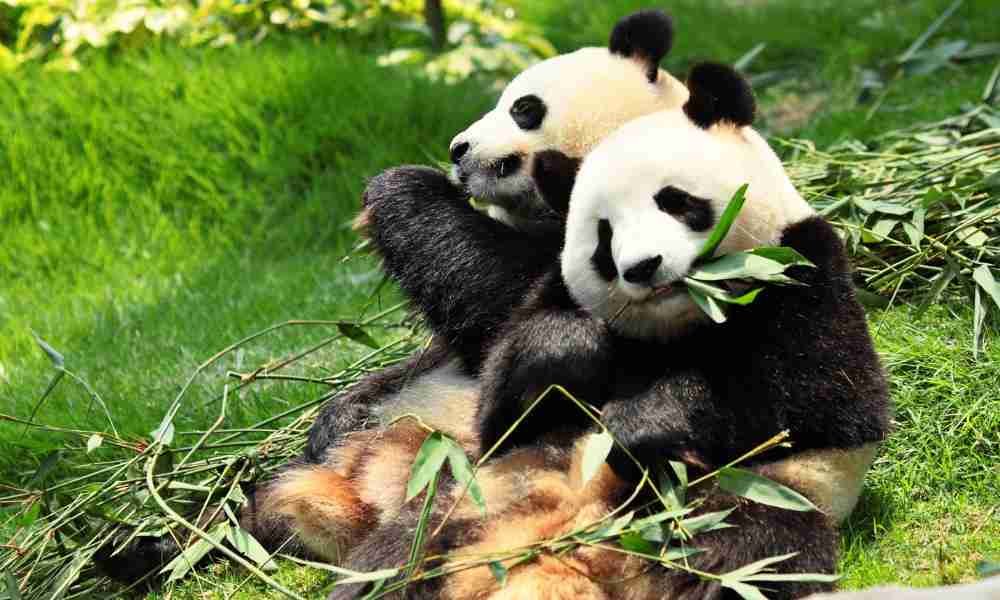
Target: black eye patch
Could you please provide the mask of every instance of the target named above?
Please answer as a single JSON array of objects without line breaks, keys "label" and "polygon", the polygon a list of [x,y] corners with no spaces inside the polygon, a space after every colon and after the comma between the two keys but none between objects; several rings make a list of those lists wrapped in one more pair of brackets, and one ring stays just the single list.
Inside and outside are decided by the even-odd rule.
[{"label": "black eye patch", "polygon": [[612,281],[617,278],[618,272],[613,259],[611,248],[611,243],[613,235],[613,230],[610,222],[606,219],[601,219],[598,223],[598,244],[591,258],[591,263],[598,274],[607,281]]},{"label": "black eye patch", "polygon": [[655,194],[653,198],[658,208],[684,223],[691,229],[699,232],[709,230],[714,224],[714,212],[709,201],[704,199],[693,196],[673,186],[667,186]]},{"label": "black eye patch", "polygon": [[544,102],[538,97],[534,95],[527,95],[519,98],[514,102],[510,109],[510,115],[520,129],[528,131],[538,129],[541,125],[547,112],[547,108]]}]

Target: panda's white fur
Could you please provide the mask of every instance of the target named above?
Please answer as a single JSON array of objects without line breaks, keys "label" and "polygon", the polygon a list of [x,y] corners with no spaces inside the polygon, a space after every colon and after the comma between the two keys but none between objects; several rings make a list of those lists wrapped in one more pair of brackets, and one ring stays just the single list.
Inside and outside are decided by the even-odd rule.
[{"label": "panda's white fur", "polygon": [[[684,84],[662,69],[653,83],[646,78],[646,66],[642,61],[613,53],[607,48],[589,47],[548,59],[532,66],[513,79],[503,92],[496,107],[455,137],[450,145],[470,144],[461,164],[453,167],[452,176],[464,183],[474,197],[489,204],[488,213],[495,218],[515,226],[525,225],[524,220],[519,217],[543,206],[532,177],[533,158],[539,151],[556,150],[572,157],[582,158],[601,140],[621,125],[639,116],[682,105],[689,95]],[[509,112],[515,101],[529,95],[535,95],[544,102],[547,112],[539,128],[530,130],[520,129]],[[513,155],[521,159],[515,172],[499,174],[497,167],[504,158]]]},{"label": "panda's white fur", "polygon": [[[710,202],[715,215],[719,216],[740,186],[748,184],[746,204],[717,252],[721,254],[760,246],[775,245],[785,226],[804,220],[815,213],[794,188],[774,152],[755,130],[722,122],[705,129],[696,126],[681,109],[640,117],[619,129],[584,159],[570,203],[565,249],[562,258],[564,276],[573,298],[594,314],[607,319],[624,334],[644,338],[668,338],[705,317],[685,292],[680,280],[689,272],[711,230],[696,231],[657,207],[653,199],[658,190],[670,185]],[[612,254],[619,274],[649,257],[664,257],[650,286],[630,283],[619,277],[610,284],[599,277],[588,260],[597,245],[597,222],[608,219],[614,232]],[[664,143],[664,135],[672,137],[669,144]]]}]

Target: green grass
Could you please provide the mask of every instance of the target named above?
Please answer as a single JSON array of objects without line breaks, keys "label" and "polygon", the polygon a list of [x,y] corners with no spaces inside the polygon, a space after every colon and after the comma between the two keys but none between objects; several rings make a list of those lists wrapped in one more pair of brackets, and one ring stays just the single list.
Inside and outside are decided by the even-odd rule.
[{"label": "green grass", "polygon": [[[87,380],[109,406],[116,425],[126,436],[146,437],[194,366],[230,342],[283,319],[356,318],[380,278],[370,259],[341,260],[355,240],[348,227],[366,178],[390,165],[441,159],[450,138],[491,104],[490,92],[472,84],[455,87],[433,85],[400,71],[387,71],[346,49],[304,41],[270,40],[261,46],[221,50],[156,50],[96,64],[76,76],[34,72],[0,80],[0,301],[0,413],[27,417],[54,371],[31,337],[31,329],[66,355],[66,367]],[[970,579],[977,559],[1000,556],[1000,462],[1000,359],[995,312],[989,320],[985,356],[972,360],[971,311],[963,300],[954,300],[919,317],[905,305],[871,315],[877,343],[892,377],[898,426],[874,468],[861,506],[844,530],[844,585],[855,587],[895,581],[924,585]],[[858,104],[858,68],[879,68],[896,58],[949,4],[944,0],[917,2],[711,2],[680,0],[667,6],[677,19],[677,42],[665,66],[678,75],[699,58],[734,61],[761,41],[768,45],[749,68],[750,74],[789,73],[761,93],[762,124],[772,131],[814,139],[821,145],[949,116],[981,95],[997,57],[894,81],[878,111],[866,118],[873,104]],[[593,2],[581,11],[569,0],[522,4],[522,14],[541,23],[560,48],[605,43],[610,25],[640,1]],[[70,439],[0,422],[0,481],[27,482],[46,453]],[[35,419],[50,425],[88,429],[106,428],[106,418],[83,389],[65,382],[42,405]],[[236,427],[319,395],[315,385],[272,384],[237,397],[228,427]],[[959,37],[974,42],[999,42],[1000,7],[990,0],[967,0],[928,44]],[[310,345],[327,333],[313,329],[293,328],[267,337],[218,369],[247,370]],[[232,566],[218,566],[183,583],[173,598],[222,597],[245,576]],[[204,428],[217,414],[211,390],[199,388],[178,418],[179,429]],[[323,373],[358,353],[352,346],[338,345],[310,358],[305,372]],[[303,590],[319,584],[314,571],[283,566],[278,578]],[[264,589],[253,582],[235,597],[256,597]]]},{"label": "green grass", "polygon": [[[0,413],[28,416],[53,372],[30,335],[31,329],[65,355],[67,367],[91,383],[110,407],[118,428],[133,435],[146,435],[188,371],[227,343],[272,323],[291,318],[349,318],[357,315],[381,276],[373,260],[340,261],[356,240],[348,228],[367,177],[390,165],[440,159],[451,136],[484,110],[490,100],[476,86],[438,87],[398,71],[375,68],[372,60],[332,46],[296,41],[242,49],[155,52],[95,66],[78,75],[37,74],[0,80],[0,292]],[[40,409],[37,419],[48,424],[82,428],[105,427],[103,413],[89,409],[83,389],[62,384]],[[20,428],[0,424],[0,472],[32,468],[44,449],[62,442],[49,436],[23,436]],[[309,343],[306,335],[297,332],[273,337],[263,356],[247,355],[246,368]],[[274,396],[239,405],[249,418],[270,413],[284,401]],[[203,421],[208,413],[196,404],[182,411],[189,423]]]}]

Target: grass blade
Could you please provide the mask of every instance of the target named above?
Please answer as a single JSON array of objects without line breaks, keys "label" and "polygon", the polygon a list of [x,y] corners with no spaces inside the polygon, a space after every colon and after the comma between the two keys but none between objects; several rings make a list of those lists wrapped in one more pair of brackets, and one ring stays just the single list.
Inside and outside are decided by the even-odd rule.
[{"label": "grass blade", "polygon": [[962,4],[964,0],[955,0],[904,52],[898,59],[899,64],[911,60],[914,56]]}]

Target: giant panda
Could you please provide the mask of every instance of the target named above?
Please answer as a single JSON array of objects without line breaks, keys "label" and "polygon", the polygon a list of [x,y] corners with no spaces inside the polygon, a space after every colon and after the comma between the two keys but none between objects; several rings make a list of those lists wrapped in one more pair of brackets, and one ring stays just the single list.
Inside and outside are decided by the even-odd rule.
[{"label": "giant panda", "polygon": [[[601,420],[619,443],[595,478],[585,482],[581,474],[586,442],[562,431],[578,409],[553,397],[549,413],[533,413],[500,448],[501,455],[478,472],[489,514],[483,519],[466,500],[424,551],[448,569],[448,557],[494,556],[568,533],[609,513],[640,481],[640,469],[675,459],[702,473],[723,466],[780,431],[789,430],[794,447],[776,449],[747,463],[748,468],[809,495],[825,512],[794,512],[741,500],[713,487],[699,492],[699,513],[737,507],[727,520],[736,527],[700,534],[692,543],[702,551],[688,559],[692,568],[720,575],[769,556],[799,553],[774,567],[782,573],[834,571],[837,551],[836,525],[853,504],[873,449],[887,434],[891,409],[886,381],[853,290],[845,249],[831,226],[800,197],[768,144],[751,127],[755,105],[748,84],[730,67],[704,63],[694,68],[687,83],[692,96],[682,107],[635,119],[604,140],[582,163],[569,203],[565,245],[558,265],[539,279],[509,322],[485,362],[475,421],[481,448],[492,447],[540,392],[557,383],[601,410]],[[415,584],[396,596],[459,599],[583,598],[588,600],[741,597],[717,582],[655,565],[607,547],[582,546],[554,555],[543,552],[527,563],[511,565],[503,586],[485,564]],[[734,192],[748,183],[747,203],[718,252],[778,245],[794,248],[816,266],[789,271],[804,286],[768,287],[751,305],[734,310],[725,324],[712,323],[685,292],[680,280],[695,264],[705,240]],[[421,507],[414,501],[367,536],[345,559],[348,569],[367,571],[405,564]],[[831,587],[827,583],[765,582],[769,598],[795,598]],[[462,486],[453,486],[429,523],[436,531]],[[356,586],[335,587],[332,600],[362,593]]]},{"label": "giant panda", "polygon": [[[483,406],[527,380],[536,392],[553,379],[598,401],[605,397],[607,381],[592,381],[592,370],[572,366],[578,354],[563,350],[570,364],[543,364],[535,371],[529,361],[511,377],[497,356],[519,365],[519,347],[548,349],[534,338],[521,340],[517,328],[495,341],[518,305],[556,260],[564,238],[519,231],[473,210],[466,201],[467,195],[442,173],[427,168],[393,170],[371,182],[365,197],[372,235],[389,271],[427,317],[437,342],[412,359],[360,384],[361,394],[340,399],[329,406],[330,419],[359,418],[370,426],[339,429],[321,418],[311,436],[336,434],[309,463],[289,467],[272,483],[259,490],[244,517],[251,531],[273,546],[292,532],[310,554],[338,561],[373,528],[393,521],[404,502],[406,481],[413,456],[426,433],[411,421],[381,428],[407,413],[454,436],[474,456],[490,446],[517,403],[501,402],[502,408],[483,420]],[[773,243],[794,219],[805,220],[814,214],[795,191],[770,148],[749,126],[753,104],[750,90],[734,85],[728,96],[746,112],[723,120],[740,124],[740,129],[715,123],[715,87],[658,115],[691,115],[711,130],[712,140],[747,141],[743,144],[707,146],[706,151],[730,148],[735,166],[727,172],[717,156],[696,153],[682,144],[666,145],[663,153],[647,142],[623,153],[623,160],[640,153],[649,157],[643,168],[652,173],[660,166],[653,158],[678,162],[672,172],[690,188],[744,175],[757,199],[738,224],[724,248]],[[794,449],[771,454],[760,467],[778,479],[791,480],[839,523],[854,507],[876,446],[858,443],[841,452],[837,444],[816,447],[800,439]],[[841,383],[863,389],[875,407],[857,415],[876,432],[885,432],[885,385],[848,281],[837,309],[853,319],[843,323],[845,353],[815,374],[818,389],[836,389]],[[631,306],[613,320],[621,327],[653,328],[648,334],[681,332],[698,323],[699,313],[683,296],[664,299],[665,310],[646,312],[655,304]],[[551,201],[554,211],[566,211],[566,191],[575,189],[576,168],[567,169],[543,156],[530,172],[538,195]],[[636,209],[635,232],[609,236],[615,245],[657,242],[646,230],[658,221]],[[685,439],[684,450],[689,461],[720,465],[721,456],[710,440]],[[677,242],[703,237],[719,211],[705,210],[691,217],[692,226]],[[534,427],[560,421],[566,411],[546,407],[517,432],[530,438]],[[751,439],[759,428],[747,427],[744,434],[729,430],[721,438],[744,450],[767,438]],[[617,269],[591,247],[587,258],[575,255],[577,265],[599,264],[605,274]],[[695,396],[705,385],[695,376],[675,380],[684,396]],[[636,175],[616,176],[617,163],[601,175],[608,185],[645,181]],[[806,386],[807,372],[795,372],[798,362],[791,356],[783,373]],[[577,230],[566,233],[563,260],[580,246]],[[571,336],[572,327],[552,326],[537,338]],[[614,298],[642,288],[622,278],[626,285]],[[765,416],[746,415],[748,422],[764,426]],[[744,365],[763,361],[749,350]],[[597,281],[593,288],[614,289],[607,281]],[[628,431],[645,431],[638,423],[629,423]],[[478,353],[484,358],[463,361],[461,357]],[[830,342],[840,334],[816,338]],[[661,422],[647,426],[659,431]],[[754,391],[749,383],[738,388]]]}]

